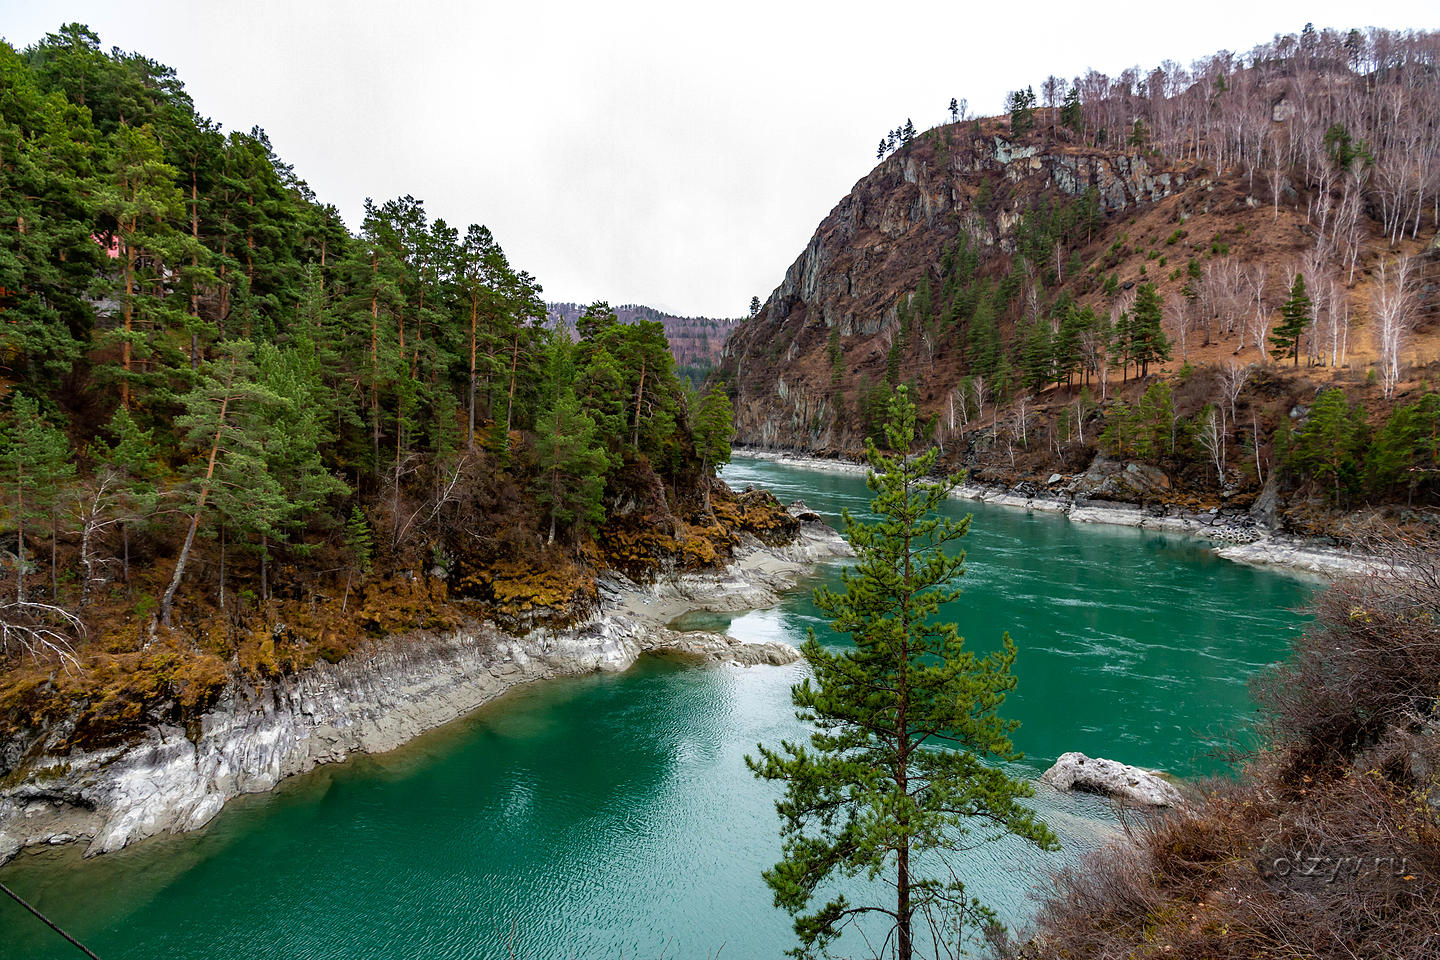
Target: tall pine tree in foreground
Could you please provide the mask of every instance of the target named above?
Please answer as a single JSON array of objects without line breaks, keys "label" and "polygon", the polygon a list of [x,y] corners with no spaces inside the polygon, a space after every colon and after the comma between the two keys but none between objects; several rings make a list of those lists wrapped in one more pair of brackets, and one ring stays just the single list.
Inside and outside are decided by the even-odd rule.
[{"label": "tall pine tree in foreground", "polygon": [[[815,675],[791,688],[798,716],[816,727],[807,745],[783,741],[777,750],[762,745],[746,762],[757,777],[786,784],[777,808],[782,818],[783,859],[763,875],[778,904],[796,917],[797,957],[817,957],[848,926],[860,925],[878,954],[909,960],[922,948],[915,935],[962,936],[963,927],[992,917],[986,908],[968,896],[951,858],[979,823],[987,833],[997,826],[1045,849],[1057,848],[1056,836],[1021,802],[1033,789],[986,761],[1020,758],[1009,737],[1018,723],[1002,719],[997,712],[1017,681],[1011,672],[1017,649],[1007,633],[999,650],[980,657],[966,648],[955,624],[934,620],[939,608],[961,594],[952,584],[964,571],[964,554],[944,549],[968,533],[969,518],[956,522],[937,513],[960,476],[927,483],[937,454],[906,455],[915,433],[915,408],[903,386],[892,401],[886,432],[894,457],[868,450],[875,522],[862,522],[845,512],[845,532],[857,555],[840,592],[819,588],[815,603],[832,618],[832,629],[854,641],[851,648],[827,649],[811,634],[802,650]],[[814,906],[821,887],[835,878],[884,878],[888,891],[877,890],[875,903],[853,903],[843,893]]]}]

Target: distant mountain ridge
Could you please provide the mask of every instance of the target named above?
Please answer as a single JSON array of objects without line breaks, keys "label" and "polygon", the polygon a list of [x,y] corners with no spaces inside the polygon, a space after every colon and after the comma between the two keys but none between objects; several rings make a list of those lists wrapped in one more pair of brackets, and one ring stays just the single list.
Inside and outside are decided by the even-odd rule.
[{"label": "distant mountain ridge", "polygon": [[[729,334],[742,322],[737,318],[682,317],[669,314],[652,307],[636,304],[625,304],[611,308],[622,323],[659,322],[663,326],[675,359],[678,375],[696,384],[704,380],[719,359]],[[547,303],[547,321],[562,324],[573,335],[576,321],[587,305],[568,302]]]}]

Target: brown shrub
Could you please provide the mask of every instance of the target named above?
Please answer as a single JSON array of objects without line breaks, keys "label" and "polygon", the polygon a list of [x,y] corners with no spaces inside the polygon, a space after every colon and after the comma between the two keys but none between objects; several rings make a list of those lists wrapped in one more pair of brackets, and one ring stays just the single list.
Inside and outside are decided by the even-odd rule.
[{"label": "brown shrub", "polygon": [[1440,561],[1427,549],[1391,545],[1382,573],[1336,584],[1316,601],[1314,623],[1296,643],[1292,658],[1256,685],[1268,717],[1270,742],[1245,768],[1240,779],[1204,783],[1190,808],[1126,822],[1125,838],[1052,875],[1040,898],[1034,933],[1021,947],[998,937],[996,955],[1015,958],[1159,958],[1382,960],[1440,957],[1440,724],[1434,716],[1440,687]]}]

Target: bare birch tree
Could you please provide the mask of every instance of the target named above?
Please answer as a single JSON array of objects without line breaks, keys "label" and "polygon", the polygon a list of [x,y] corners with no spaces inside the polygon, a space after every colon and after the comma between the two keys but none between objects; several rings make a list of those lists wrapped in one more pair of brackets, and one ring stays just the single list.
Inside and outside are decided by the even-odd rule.
[{"label": "bare birch tree", "polygon": [[1381,261],[1372,300],[1374,323],[1372,333],[1379,356],[1380,378],[1384,395],[1387,399],[1392,397],[1401,375],[1401,353],[1408,343],[1415,319],[1415,299],[1412,287],[1412,260],[1408,257],[1402,257],[1389,264]]}]

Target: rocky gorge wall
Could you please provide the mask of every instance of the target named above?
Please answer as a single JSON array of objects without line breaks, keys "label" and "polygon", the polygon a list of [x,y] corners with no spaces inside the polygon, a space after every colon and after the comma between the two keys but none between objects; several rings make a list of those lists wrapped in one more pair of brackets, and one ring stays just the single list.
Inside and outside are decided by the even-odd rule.
[{"label": "rocky gorge wall", "polygon": [[521,637],[506,636],[490,624],[476,622],[453,632],[389,637],[335,664],[321,662],[297,675],[251,687],[234,683],[193,729],[158,725],[140,739],[97,750],[52,751],[45,738],[27,747],[25,760],[0,783],[0,864],[30,845],[87,842],[86,856],[113,851],[149,836],[202,828],[236,795],[268,791],[288,777],[362,753],[390,751],[423,732],[467,714],[516,685],[553,677],[627,669],[643,653],[663,650],[712,662],[745,665],[792,662],[799,654],[787,644],[743,644],[720,634],[672,631],[664,625],[687,610],[740,610],[771,605],[815,562],[848,554],[848,544],[802,505],[793,512],[803,520],[798,540],[778,548],[747,540],[728,568],[640,585],[614,573],[602,582],[603,611],[586,623],[564,631],[538,630]]},{"label": "rocky gorge wall", "polygon": [[[823,221],[756,317],[741,324],[725,345],[718,375],[734,386],[737,442],[752,446],[798,450],[828,449],[850,445],[854,439],[836,433],[834,368],[827,354],[832,329],[838,332],[844,354],[841,384],[853,388],[857,377],[883,378],[886,354],[899,323],[899,306],[927,273],[934,284],[944,247],[962,232],[980,248],[1013,254],[1022,216],[1038,196],[1076,197],[1094,187],[1101,210],[1110,215],[1163,199],[1187,185],[1185,173],[1157,168],[1141,153],[1109,153],[1080,146],[1018,142],[998,131],[974,136],[967,124],[942,129],[947,145],[927,135],[881,162],[844,197]],[[927,377],[946,378],[944,359],[928,368]],[[945,345],[925,343],[921,348],[932,360]]]}]

